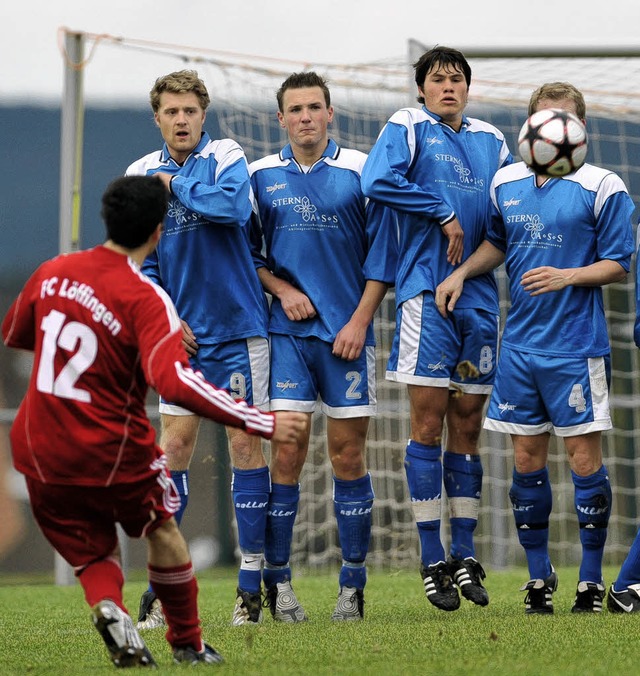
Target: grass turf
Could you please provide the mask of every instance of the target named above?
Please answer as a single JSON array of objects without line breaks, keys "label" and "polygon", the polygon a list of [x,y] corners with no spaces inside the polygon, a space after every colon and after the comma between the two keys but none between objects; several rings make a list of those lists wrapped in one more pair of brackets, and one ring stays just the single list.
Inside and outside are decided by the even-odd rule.
[{"label": "grass turf", "polygon": [[[640,635],[640,615],[620,616],[605,611],[599,615],[570,613],[577,581],[577,568],[558,568],[560,586],[554,597],[554,616],[525,616],[521,585],[529,578],[525,570],[489,571],[486,582],[491,604],[483,609],[463,600],[460,610],[448,613],[435,609],[425,598],[418,572],[371,572],[366,591],[365,622],[335,623],[329,619],[337,596],[337,575],[310,574],[294,579],[294,588],[311,621],[288,626],[274,623],[267,610],[261,626],[231,627],[230,619],[234,601],[236,571],[216,569],[199,573],[200,607],[204,638],[223,654],[226,663],[220,667],[208,667],[228,676],[359,675],[434,674],[525,674],[533,676],[638,673],[635,649]],[[82,674],[105,673],[114,670],[101,639],[92,626],[80,585],[65,587],[0,577],[0,674]],[[173,673],[186,667],[173,666],[163,630],[151,630],[143,635],[160,668],[155,673]],[[142,575],[133,573],[125,588],[125,601],[134,617],[140,597],[146,586]],[[618,571],[605,568],[605,579],[610,583]]]}]

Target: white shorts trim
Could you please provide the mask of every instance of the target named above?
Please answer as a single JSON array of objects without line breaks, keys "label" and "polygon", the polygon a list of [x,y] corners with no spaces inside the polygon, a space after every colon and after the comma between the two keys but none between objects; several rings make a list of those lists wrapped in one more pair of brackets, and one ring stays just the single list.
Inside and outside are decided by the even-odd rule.
[{"label": "white shorts trim", "polygon": [[374,404],[364,406],[344,407],[332,407],[325,404],[319,399],[315,402],[307,401],[291,400],[278,398],[271,401],[271,411],[293,411],[307,413],[311,414],[315,412],[319,403],[323,413],[329,417],[337,419],[344,419],[364,417],[371,417],[375,415],[378,407]]},{"label": "white shorts trim", "polygon": [[483,394],[488,395],[492,392],[493,385],[489,384],[474,384],[453,382],[447,378],[436,378],[425,376],[420,376],[403,373],[396,371],[387,370],[385,374],[385,379],[390,381],[420,386],[444,388],[448,386],[451,391],[460,391],[466,394]]},{"label": "white shorts trim", "polygon": [[413,298],[409,299],[402,304],[402,310],[401,325],[399,329],[398,361],[397,366],[399,375],[411,377],[415,372],[418,362],[421,334],[424,294],[419,294]]},{"label": "white shorts trim", "polygon": [[398,371],[393,371],[387,370],[385,374],[386,380],[403,383],[417,385],[442,388],[449,387],[450,383],[450,378],[435,378],[427,376],[421,376]]},{"label": "white shorts trim", "polygon": [[361,417],[371,417],[375,415],[378,407],[374,404],[372,404],[365,406],[343,407],[332,407],[322,403],[321,407],[324,414],[335,419],[345,419]]},{"label": "white shorts trim", "polygon": [[537,425],[527,425],[511,423],[500,421],[486,417],[483,425],[484,429],[509,434],[525,436],[533,436],[545,433],[552,433],[559,437],[571,437],[578,436],[598,431],[603,431],[612,429],[612,424],[610,418],[598,420],[591,422],[573,426],[561,427],[556,427],[549,422]]},{"label": "white shorts trim", "polygon": [[253,406],[265,410],[269,410],[269,383],[270,353],[269,342],[266,338],[258,337],[252,337],[247,339],[247,346],[251,375],[253,398]]},{"label": "white shorts trim", "polygon": [[271,411],[293,411],[307,413],[313,413],[316,409],[317,401],[305,401],[276,398],[271,400],[270,407]]},{"label": "white shorts trim", "polygon": [[160,400],[159,407],[159,413],[162,414],[176,416],[194,416],[198,414],[196,414],[189,410],[174,404],[165,403]]}]

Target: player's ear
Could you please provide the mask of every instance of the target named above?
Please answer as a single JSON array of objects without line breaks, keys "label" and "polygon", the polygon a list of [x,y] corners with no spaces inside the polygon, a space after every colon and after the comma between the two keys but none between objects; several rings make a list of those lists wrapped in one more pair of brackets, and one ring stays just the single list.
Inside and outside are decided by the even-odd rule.
[{"label": "player's ear", "polygon": [[277,117],[281,127],[284,128],[285,128],[286,124],[285,126],[284,116],[282,112],[278,111],[277,113]]},{"label": "player's ear", "polygon": [[328,109],[328,121],[330,124],[333,120],[334,113],[334,109],[333,106],[329,106]]}]

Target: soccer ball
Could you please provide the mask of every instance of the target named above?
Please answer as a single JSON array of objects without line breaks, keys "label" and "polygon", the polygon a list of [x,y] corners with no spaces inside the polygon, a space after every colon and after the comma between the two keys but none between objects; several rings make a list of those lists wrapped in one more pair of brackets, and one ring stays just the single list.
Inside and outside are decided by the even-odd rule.
[{"label": "soccer ball", "polygon": [[518,150],[523,161],[536,173],[553,177],[562,177],[580,168],[585,162],[588,144],[585,126],[575,114],[559,109],[545,109],[532,114],[521,128],[518,139]]}]

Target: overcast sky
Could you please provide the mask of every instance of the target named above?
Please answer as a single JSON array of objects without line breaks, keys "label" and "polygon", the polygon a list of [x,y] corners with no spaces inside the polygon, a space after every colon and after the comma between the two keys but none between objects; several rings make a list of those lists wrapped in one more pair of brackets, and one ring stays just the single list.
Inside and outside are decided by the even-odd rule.
[{"label": "overcast sky", "polygon": [[[78,31],[269,57],[276,57],[300,63],[340,63],[367,62],[401,57],[407,54],[407,42],[411,37],[430,47],[436,43],[459,48],[493,46],[508,47],[563,46],[639,46],[640,4],[637,0],[609,0],[603,5],[585,0],[496,0],[449,2],[421,0],[332,0],[309,2],[251,0],[76,0],[5,0],[0,14],[4,28],[0,48],[2,71],[0,79],[0,103],[42,99],[54,103],[60,100],[63,84],[63,62],[57,43],[59,26]],[[131,90],[145,95],[156,76],[182,66],[160,58],[128,53],[129,75],[115,79],[109,76],[114,47],[99,46],[85,72],[85,88],[88,98],[128,96]]]}]

